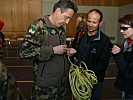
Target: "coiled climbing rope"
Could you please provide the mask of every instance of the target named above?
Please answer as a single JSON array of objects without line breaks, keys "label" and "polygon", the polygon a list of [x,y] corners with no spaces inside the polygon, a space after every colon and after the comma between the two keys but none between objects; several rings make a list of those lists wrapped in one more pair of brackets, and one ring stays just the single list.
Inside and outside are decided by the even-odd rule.
[{"label": "coiled climbing rope", "polygon": [[[91,96],[92,89],[94,85],[95,84],[97,84],[98,83],[97,78],[95,74],[92,70],[88,70],[88,69],[85,63],[81,61],[80,65],[78,66],[74,64],[70,61],[69,56],[68,58],[69,60],[71,65],[69,73],[69,81],[72,92],[73,95],[76,100],[89,100]],[[84,67],[81,66],[84,65]],[[83,68],[85,67],[86,69]]]}]

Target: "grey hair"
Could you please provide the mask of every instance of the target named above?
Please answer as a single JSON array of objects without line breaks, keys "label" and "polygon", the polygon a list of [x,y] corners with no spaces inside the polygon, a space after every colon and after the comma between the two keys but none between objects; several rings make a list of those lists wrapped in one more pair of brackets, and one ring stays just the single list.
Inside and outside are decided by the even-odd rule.
[{"label": "grey hair", "polygon": [[62,12],[68,11],[67,10],[68,8],[72,9],[74,12],[75,13],[76,13],[78,9],[76,3],[71,0],[62,0],[58,1],[58,2],[54,4],[53,11],[54,13],[56,9],[59,8],[60,8]]}]

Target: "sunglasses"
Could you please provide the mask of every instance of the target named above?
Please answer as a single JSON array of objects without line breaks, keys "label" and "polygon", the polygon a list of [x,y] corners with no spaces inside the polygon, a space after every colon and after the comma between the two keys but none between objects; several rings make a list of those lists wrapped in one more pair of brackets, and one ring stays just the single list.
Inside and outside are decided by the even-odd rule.
[{"label": "sunglasses", "polygon": [[120,29],[124,31],[129,30],[127,29],[132,27],[121,27],[120,25]]}]

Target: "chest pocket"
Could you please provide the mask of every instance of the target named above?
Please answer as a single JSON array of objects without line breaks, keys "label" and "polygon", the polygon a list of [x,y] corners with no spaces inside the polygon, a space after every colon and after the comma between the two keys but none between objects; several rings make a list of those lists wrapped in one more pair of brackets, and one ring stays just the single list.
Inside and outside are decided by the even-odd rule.
[{"label": "chest pocket", "polygon": [[64,35],[60,35],[58,34],[54,35],[48,34],[44,34],[46,35],[41,35],[42,41],[42,45],[45,46],[49,46],[50,45],[55,46],[63,44],[66,44],[66,40]]},{"label": "chest pocket", "polygon": [[87,57],[88,61],[87,60],[88,65],[93,66],[95,66],[98,62],[99,59],[98,54],[98,49],[94,47],[90,47],[88,53]]},{"label": "chest pocket", "polygon": [[42,45],[45,46],[50,46],[48,45],[56,46],[60,44],[59,37],[59,35],[56,35],[46,34],[41,36],[42,40]]},{"label": "chest pocket", "polygon": [[44,19],[41,19],[43,23],[42,27],[43,25],[43,30],[42,28],[43,31],[41,35],[40,33],[41,37],[41,42],[42,40],[41,45],[46,46],[53,45],[51,46],[56,46],[62,44],[66,44],[66,39],[65,35],[62,34],[65,33],[63,29],[59,29],[51,28],[47,27],[45,22]]}]

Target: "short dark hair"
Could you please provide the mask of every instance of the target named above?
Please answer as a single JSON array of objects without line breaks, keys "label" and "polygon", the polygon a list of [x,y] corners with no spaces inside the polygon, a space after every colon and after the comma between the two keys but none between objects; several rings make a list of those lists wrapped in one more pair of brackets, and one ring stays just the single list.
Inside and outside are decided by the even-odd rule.
[{"label": "short dark hair", "polygon": [[92,12],[95,12],[99,14],[100,16],[100,22],[101,22],[103,18],[103,14],[100,10],[96,9],[93,9],[89,11],[88,14]]},{"label": "short dark hair", "polygon": [[129,26],[133,27],[133,14],[128,14],[123,17],[119,19],[119,22],[124,24],[131,25]]},{"label": "short dark hair", "polygon": [[58,1],[58,2],[54,4],[53,12],[56,12],[54,11],[58,8],[60,8],[62,12],[64,12],[69,8],[73,10],[74,12],[75,13],[76,13],[78,9],[76,4],[71,0],[62,0]]}]

